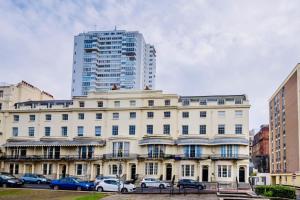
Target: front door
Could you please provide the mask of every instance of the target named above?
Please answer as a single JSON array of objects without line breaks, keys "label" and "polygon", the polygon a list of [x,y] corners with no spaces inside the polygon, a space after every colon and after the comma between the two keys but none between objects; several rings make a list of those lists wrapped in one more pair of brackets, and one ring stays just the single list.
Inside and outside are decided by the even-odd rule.
[{"label": "front door", "polygon": [[136,179],[136,164],[132,164],[131,167],[131,179],[134,180]]},{"label": "front door", "polygon": [[166,169],[166,180],[170,181],[172,178],[172,165],[171,164],[167,164]]},{"label": "front door", "polygon": [[208,182],[208,166],[203,166],[202,169],[202,182]]},{"label": "front door", "polygon": [[61,173],[60,171],[60,176],[61,178],[65,178],[66,176],[66,165],[60,165]]},{"label": "front door", "polygon": [[244,167],[240,167],[239,170],[239,182],[245,182],[245,168]]}]

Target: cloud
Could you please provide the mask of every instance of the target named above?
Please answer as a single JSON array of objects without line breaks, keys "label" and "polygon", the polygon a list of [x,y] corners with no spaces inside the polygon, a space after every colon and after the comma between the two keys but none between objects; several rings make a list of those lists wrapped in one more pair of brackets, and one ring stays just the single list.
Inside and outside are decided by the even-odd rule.
[{"label": "cloud", "polygon": [[200,0],[190,1],[179,0],[151,1],[118,0],[85,1],[61,1],[57,0],[29,1],[14,0],[10,1],[0,1],[0,55],[1,59],[0,68],[0,80],[10,83],[15,83],[23,79],[55,95],[56,98],[70,98],[73,43],[73,36],[81,32],[91,30],[96,26],[98,30],[112,30],[116,24],[119,29],[132,30],[137,30],[144,34],[146,41],[154,44],[157,50],[157,89],[162,89],[169,92],[185,95],[234,94],[248,94],[252,105],[250,116],[250,128],[258,128],[260,124],[268,123],[268,99],[283,80],[299,61],[300,49],[299,33],[300,29],[300,14],[297,9],[300,5],[299,1],[282,1],[276,0],[258,1],[219,1],[215,0],[209,1]]}]

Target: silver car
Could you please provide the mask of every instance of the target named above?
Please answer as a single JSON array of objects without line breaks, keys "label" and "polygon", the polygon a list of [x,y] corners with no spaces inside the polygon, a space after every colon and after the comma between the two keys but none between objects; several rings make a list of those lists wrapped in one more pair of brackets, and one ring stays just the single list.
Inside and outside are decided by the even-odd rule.
[{"label": "silver car", "polygon": [[157,187],[161,189],[163,189],[171,186],[170,185],[168,182],[160,181],[159,179],[151,178],[144,178],[141,182],[141,186],[142,188],[151,187]]}]

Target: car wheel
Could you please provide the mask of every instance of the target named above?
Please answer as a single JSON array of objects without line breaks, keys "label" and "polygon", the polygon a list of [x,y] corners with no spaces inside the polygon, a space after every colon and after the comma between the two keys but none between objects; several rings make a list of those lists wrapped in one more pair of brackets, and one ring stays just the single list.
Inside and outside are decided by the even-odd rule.
[{"label": "car wheel", "polygon": [[39,180],[38,179],[37,184],[41,184],[41,181]]},{"label": "car wheel", "polygon": [[7,184],[5,183],[3,183],[2,187],[5,188],[7,187]]},{"label": "car wheel", "polygon": [[53,188],[54,190],[58,190],[59,188],[56,184]]},{"label": "car wheel", "polygon": [[81,191],[82,189],[79,185],[77,188],[77,191]]},{"label": "car wheel", "polygon": [[199,191],[200,190],[203,190],[203,186],[199,185],[201,186],[198,186]]},{"label": "car wheel", "polygon": [[165,188],[163,184],[160,184],[159,187],[160,189],[164,189]]},{"label": "car wheel", "polygon": [[121,191],[123,193],[127,193],[128,192],[127,188],[122,188]]},{"label": "car wheel", "polygon": [[144,183],[142,183],[141,186],[142,188],[146,188],[146,184]]},{"label": "car wheel", "polygon": [[99,192],[103,192],[103,188],[102,187],[98,187],[97,190]]}]

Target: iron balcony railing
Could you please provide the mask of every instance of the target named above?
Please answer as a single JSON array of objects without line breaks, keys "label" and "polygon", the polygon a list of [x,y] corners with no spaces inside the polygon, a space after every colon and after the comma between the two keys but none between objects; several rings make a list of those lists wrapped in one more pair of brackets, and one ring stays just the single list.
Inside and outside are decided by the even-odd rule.
[{"label": "iron balcony railing", "polygon": [[238,160],[249,159],[249,155],[243,154],[214,154],[210,156],[211,160]]},{"label": "iron balcony railing", "polygon": [[173,159],[176,157],[172,154],[158,153],[150,153],[146,154],[139,154],[138,157],[140,159],[154,160],[165,159]]},{"label": "iron balcony railing", "polygon": [[36,155],[16,156],[5,155],[0,157],[0,160],[11,160],[28,161],[32,161],[49,160],[99,160],[103,158],[103,156],[85,155],[87,156],[71,155],[59,155],[54,156]]},{"label": "iron balcony railing", "polygon": [[137,154],[132,154],[128,152],[130,151],[121,151],[119,152],[111,153],[107,154],[103,154],[103,158],[106,159],[114,159],[112,160],[117,159],[133,159],[137,158]]},{"label": "iron balcony railing", "polygon": [[178,154],[180,155],[175,155],[175,160],[202,160],[209,159],[210,155],[206,154]]}]

